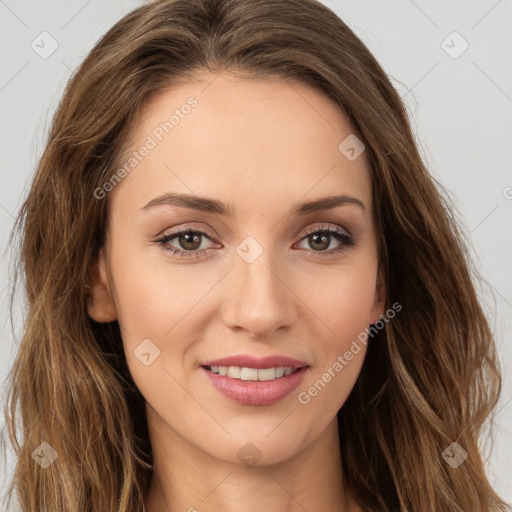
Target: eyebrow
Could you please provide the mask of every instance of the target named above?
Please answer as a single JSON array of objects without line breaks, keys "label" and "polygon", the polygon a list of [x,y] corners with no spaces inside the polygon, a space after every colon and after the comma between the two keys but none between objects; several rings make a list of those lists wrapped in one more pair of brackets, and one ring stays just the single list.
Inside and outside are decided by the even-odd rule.
[{"label": "eyebrow", "polygon": [[[234,216],[235,210],[234,206],[230,203],[227,204],[215,199],[186,194],[170,193],[166,193],[153,199],[140,209],[143,211],[161,205],[172,205],[209,213],[217,214],[230,217]],[[364,203],[355,197],[343,194],[345,195],[329,196],[310,201],[297,204],[291,211],[292,215],[303,216],[315,212],[329,210],[339,206],[348,205],[355,205],[364,210],[366,210]]]}]

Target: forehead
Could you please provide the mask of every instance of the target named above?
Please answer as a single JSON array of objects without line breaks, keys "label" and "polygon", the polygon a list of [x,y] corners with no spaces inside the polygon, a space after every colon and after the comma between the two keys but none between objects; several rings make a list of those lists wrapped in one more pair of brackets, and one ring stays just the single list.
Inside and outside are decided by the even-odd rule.
[{"label": "forehead", "polygon": [[350,161],[338,146],[355,132],[346,115],[336,102],[310,85],[273,80],[241,79],[225,73],[218,75],[204,73],[196,76],[195,81],[173,85],[149,102],[133,128],[134,137],[121,162],[130,172],[112,192],[112,199],[128,201],[134,207],[140,208],[157,195],[167,192],[177,192],[214,197],[235,205],[236,213],[244,214],[242,210],[272,203],[291,206],[296,201],[338,193],[358,196],[371,210],[371,186],[369,169],[364,151],[356,160]]}]

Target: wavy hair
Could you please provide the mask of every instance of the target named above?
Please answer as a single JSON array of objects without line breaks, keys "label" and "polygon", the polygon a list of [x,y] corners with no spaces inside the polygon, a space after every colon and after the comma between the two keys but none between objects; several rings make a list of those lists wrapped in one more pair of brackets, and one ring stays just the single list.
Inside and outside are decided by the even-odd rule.
[{"label": "wavy hair", "polygon": [[[501,378],[493,335],[475,290],[475,279],[481,279],[468,255],[468,242],[445,190],[429,173],[416,145],[403,101],[370,51],[346,24],[327,7],[313,0],[157,0],[135,9],[114,25],[99,41],[71,77],[52,120],[48,140],[11,235],[16,241],[17,256],[11,300],[21,275],[26,304],[22,338],[8,381],[8,398],[5,408],[6,426],[18,460],[8,491],[9,503],[15,489],[22,512],[141,512],[152,473],[152,457],[143,400],[127,369],[118,322],[97,324],[86,313],[92,267],[104,242],[108,216],[107,200],[98,200],[93,193],[113,175],[144,107],[154,96],[204,70],[312,85],[339,104],[364,142],[371,171],[379,248],[379,262],[385,274],[387,307],[397,301],[404,309],[372,339],[358,380],[337,418],[343,471],[359,505],[366,511],[455,512],[507,511],[507,504],[496,494],[488,480],[479,440],[501,394]],[[468,459],[455,470],[444,461],[441,454],[454,440],[468,452]],[[44,440],[55,450],[59,457],[45,470],[34,461],[34,452]]]}]

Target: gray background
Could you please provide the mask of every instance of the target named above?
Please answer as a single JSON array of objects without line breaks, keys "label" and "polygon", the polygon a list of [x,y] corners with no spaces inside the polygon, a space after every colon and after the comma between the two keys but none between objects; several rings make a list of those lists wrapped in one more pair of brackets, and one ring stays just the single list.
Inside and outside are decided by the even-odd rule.
[{"label": "gray background", "polygon": [[[417,0],[324,0],[363,40],[379,61],[406,102],[421,151],[431,171],[451,193],[472,242],[472,255],[486,282],[479,292],[496,335],[504,378],[504,388],[493,431],[493,444],[485,443],[490,477],[496,489],[506,499],[512,502],[512,392],[511,379],[512,357],[512,171],[512,0],[430,2]],[[102,34],[125,14],[143,3],[135,0],[76,0],[70,1],[0,0],[0,240],[2,248],[6,246],[12,225],[43,147],[50,119],[72,70],[78,65]],[[0,285],[0,324],[3,352],[0,361],[2,388],[18,346],[23,308],[16,308],[13,334],[8,314],[9,252],[3,252],[1,262]],[[45,37],[45,51],[51,49],[49,36],[39,36],[45,30],[59,45],[49,57],[43,58],[30,47]],[[10,453],[0,478],[0,492],[13,467],[13,454]],[[465,42],[470,46],[459,56]],[[455,31],[463,37],[450,36]]]}]

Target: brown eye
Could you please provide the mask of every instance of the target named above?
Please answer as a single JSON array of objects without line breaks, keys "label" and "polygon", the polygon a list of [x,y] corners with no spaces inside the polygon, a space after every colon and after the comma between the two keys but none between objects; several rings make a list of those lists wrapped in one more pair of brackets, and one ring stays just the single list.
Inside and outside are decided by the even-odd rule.
[{"label": "brown eye", "polygon": [[[337,227],[318,228],[309,230],[301,240],[301,242],[306,241],[309,247],[313,251],[308,251],[310,255],[317,256],[329,256],[338,254],[355,245],[355,240],[349,233]],[[338,247],[328,249],[333,239],[339,242]]]},{"label": "brown eye", "polygon": [[[196,230],[188,229],[166,235],[155,241],[165,250],[170,251],[174,254],[178,254],[182,257],[188,257],[201,255],[201,253],[207,252],[207,248],[200,248],[204,239],[210,239],[210,237],[204,232]],[[174,245],[169,242],[174,241],[175,239]]]},{"label": "brown eye", "polygon": [[311,247],[316,250],[323,251],[327,249],[330,245],[331,235],[327,234],[314,234],[308,236],[308,241]]},{"label": "brown eye", "polygon": [[184,249],[193,251],[198,249],[201,244],[202,235],[196,232],[189,232],[180,234],[177,238],[179,245]]}]

